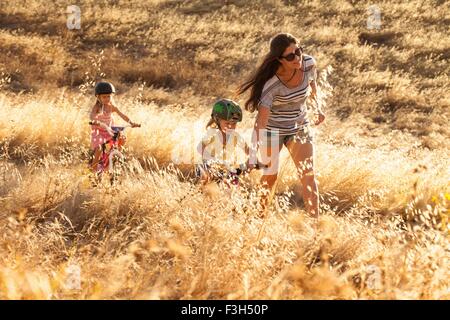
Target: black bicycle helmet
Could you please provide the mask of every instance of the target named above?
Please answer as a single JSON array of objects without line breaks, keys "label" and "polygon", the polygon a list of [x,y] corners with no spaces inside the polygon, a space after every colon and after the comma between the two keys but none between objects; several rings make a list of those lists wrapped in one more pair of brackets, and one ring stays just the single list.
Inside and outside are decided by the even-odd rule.
[{"label": "black bicycle helmet", "polygon": [[211,113],[212,118],[216,120],[221,119],[229,121],[238,122],[242,121],[242,110],[240,106],[235,102],[229,99],[220,99],[214,103],[213,107],[212,114]]},{"label": "black bicycle helmet", "polygon": [[98,82],[95,87],[95,95],[104,94],[109,94],[114,93],[116,92],[115,88],[112,83],[108,82]]}]

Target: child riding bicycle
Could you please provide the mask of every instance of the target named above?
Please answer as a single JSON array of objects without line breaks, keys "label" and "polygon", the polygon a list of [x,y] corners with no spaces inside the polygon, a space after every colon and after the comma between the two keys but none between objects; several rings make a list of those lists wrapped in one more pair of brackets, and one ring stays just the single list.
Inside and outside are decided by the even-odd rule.
[{"label": "child riding bicycle", "polygon": [[[91,149],[94,153],[91,165],[91,171],[96,172],[105,144],[114,137],[115,133],[112,128],[114,125],[114,121],[113,112],[117,113],[122,119],[131,125],[131,127],[139,127],[141,125],[133,122],[115,106],[113,99],[113,95],[116,91],[112,83],[108,82],[98,82],[95,87],[96,102],[91,111],[90,116],[90,124],[92,125],[91,136]],[[122,135],[118,138],[121,139],[119,146],[122,146],[125,142],[125,136]]]},{"label": "child riding bicycle", "polygon": [[205,184],[211,181],[219,182],[222,181],[228,184],[237,185],[239,182],[239,176],[243,173],[248,172],[254,167],[259,169],[259,164],[252,166],[249,163],[249,147],[242,137],[235,131],[237,123],[242,121],[242,110],[236,102],[228,99],[220,99],[214,103],[211,115],[211,118],[206,126],[207,131],[198,145],[197,150],[202,155],[202,164],[196,165],[196,176]]}]

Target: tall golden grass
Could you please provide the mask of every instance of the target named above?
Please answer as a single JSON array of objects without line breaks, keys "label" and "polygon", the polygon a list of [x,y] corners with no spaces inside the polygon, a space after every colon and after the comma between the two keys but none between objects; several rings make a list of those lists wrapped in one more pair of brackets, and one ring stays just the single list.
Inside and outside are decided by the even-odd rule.
[{"label": "tall golden grass", "polygon": [[[448,146],[449,85],[448,78],[448,2],[382,1],[383,26],[381,31],[366,31],[366,5],[356,1],[318,1],[302,2],[267,0],[251,4],[245,1],[110,1],[101,6],[90,0],[82,2],[82,30],[70,32],[65,26],[65,1],[53,1],[44,6],[41,0],[18,6],[14,0],[0,3],[0,207],[0,299],[450,299],[448,266],[450,189]],[[213,185],[204,188],[195,183],[192,163],[173,163],[177,155],[187,154],[186,160],[195,159],[195,147],[209,116],[211,102],[218,96],[231,96],[237,84],[252,69],[267,47],[267,40],[278,31],[288,31],[299,37],[309,53],[316,57],[321,71],[320,86],[327,119],[316,131],[315,164],[321,199],[322,214],[317,222],[305,213],[293,164],[284,150],[282,154],[282,173],[266,218],[258,218],[258,172],[253,172],[240,191]],[[118,107],[143,127],[128,131],[126,171],[117,187],[91,187],[87,171],[89,140],[88,112],[93,103],[92,83],[104,76],[116,83],[120,93],[116,98]],[[255,116],[245,113],[241,129],[251,129]]]},{"label": "tall golden grass", "polygon": [[[2,153],[0,201],[3,208],[0,219],[2,256],[0,284],[3,288],[2,298],[108,298],[215,299],[219,298],[268,299],[310,298],[327,299],[377,298],[398,299],[405,298],[448,299],[448,164],[444,150],[431,153],[414,147],[386,149],[357,145],[340,145],[318,140],[316,159],[323,213],[317,224],[305,214],[294,192],[297,186],[293,165],[287,160],[272,207],[265,219],[257,218],[255,182],[241,192],[199,188],[188,175],[193,165],[173,166],[171,156],[186,143],[167,134],[180,128],[190,129],[199,112],[170,109],[123,100],[118,102],[126,112],[143,123],[143,128],[128,132],[128,171],[117,188],[101,187],[92,189],[86,174],[86,157],[88,145],[87,109],[76,106],[90,103],[87,97],[64,95],[50,100],[50,95],[40,98],[3,95],[0,108]],[[81,290],[68,290],[66,268],[73,265],[80,267]],[[374,288],[367,288],[371,266],[380,272],[380,283]],[[209,113],[204,112],[205,123]]]}]

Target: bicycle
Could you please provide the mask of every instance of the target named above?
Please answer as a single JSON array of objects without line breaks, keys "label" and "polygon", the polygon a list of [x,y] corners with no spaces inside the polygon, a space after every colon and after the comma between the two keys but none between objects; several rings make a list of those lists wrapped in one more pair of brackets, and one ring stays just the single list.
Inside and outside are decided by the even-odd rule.
[{"label": "bicycle", "polygon": [[241,178],[245,175],[249,173],[253,170],[259,170],[267,167],[268,166],[259,162],[254,165],[252,169],[248,167],[247,162],[234,167],[220,161],[210,160],[196,166],[195,172],[195,176],[199,179],[204,175],[208,176],[210,180],[218,183],[223,182],[229,187],[234,186],[239,186],[241,182]]},{"label": "bicycle", "polygon": [[[105,173],[109,173],[110,183],[112,186],[118,181],[118,177],[121,175],[126,156],[122,153],[122,147],[126,138],[124,132],[126,128],[140,127],[142,125],[130,126],[132,125],[122,126],[111,126],[111,127],[104,125],[111,135],[111,139],[101,145],[102,151],[96,170],[95,175],[96,184],[101,182]],[[89,125],[98,125],[98,123],[90,120]]]}]

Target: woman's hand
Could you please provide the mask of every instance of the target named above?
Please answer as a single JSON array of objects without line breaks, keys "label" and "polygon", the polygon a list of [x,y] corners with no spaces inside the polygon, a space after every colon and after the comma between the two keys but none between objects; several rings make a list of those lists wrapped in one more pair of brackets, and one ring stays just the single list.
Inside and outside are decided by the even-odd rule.
[{"label": "woman's hand", "polygon": [[322,112],[318,112],[320,113],[317,113],[315,119],[316,119],[314,123],[315,125],[319,125],[321,123],[325,120],[325,116]]},{"label": "woman's hand", "polygon": [[135,123],[131,121],[129,122],[132,128],[139,127],[141,127],[141,124]]}]

